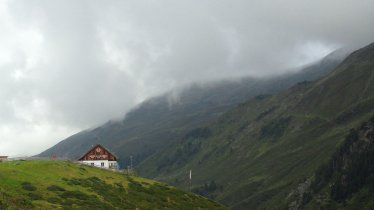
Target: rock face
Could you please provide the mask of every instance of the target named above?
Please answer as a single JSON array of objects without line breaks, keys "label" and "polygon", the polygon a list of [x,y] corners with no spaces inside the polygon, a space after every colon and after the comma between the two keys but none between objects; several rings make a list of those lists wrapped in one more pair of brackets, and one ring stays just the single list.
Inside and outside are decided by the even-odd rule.
[{"label": "rock face", "polygon": [[289,205],[289,210],[295,210],[299,209],[308,198],[308,195],[310,195],[310,188],[312,180],[311,177],[304,182],[299,184],[298,187],[287,196],[287,199],[292,200]]},{"label": "rock face", "polygon": [[357,130],[352,130],[344,143],[335,155],[335,157],[331,163],[332,170],[337,174],[336,180],[332,183],[331,190],[331,196],[338,201],[343,201],[366,184],[373,181],[374,169],[373,165],[374,157],[374,117],[371,120],[365,123]]},{"label": "rock face", "polygon": [[[365,122],[355,129],[351,129],[344,141],[332,157],[327,165],[322,166],[316,173],[315,177],[312,183],[310,192],[312,193],[307,200],[302,203],[302,205],[313,203],[314,208],[326,208],[327,203],[336,207],[348,205],[354,206],[355,199],[360,201],[361,204],[370,205],[369,202],[364,201],[374,197],[374,193],[371,189],[373,188],[374,184],[374,117]],[[296,209],[301,206],[297,199],[289,207],[296,207]],[[362,199],[361,191],[365,191],[365,195]]]}]

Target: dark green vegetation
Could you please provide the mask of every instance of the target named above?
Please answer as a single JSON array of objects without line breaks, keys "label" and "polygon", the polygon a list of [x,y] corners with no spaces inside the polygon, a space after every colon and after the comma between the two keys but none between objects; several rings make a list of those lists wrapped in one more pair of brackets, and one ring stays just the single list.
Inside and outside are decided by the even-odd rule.
[{"label": "dark green vegetation", "polygon": [[[373,180],[372,167],[368,167],[372,161],[373,151],[369,146],[361,153],[360,146],[353,143],[358,136],[349,130],[359,128],[361,124],[374,116],[374,43],[353,53],[338,66],[335,70],[325,77],[314,82],[301,82],[289,89],[273,95],[263,95],[248,101],[229,111],[210,124],[202,127],[211,134],[205,138],[196,137],[180,139],[141,163],[138,167],[140,174],[181,187],[189,187],[186,181],[190,168],[193,172],[192,188],[197,192],[210,197],[235,209],[262,209],[313,208],[319,205],[333,210],[336,206],[348,209],[360,206],[370,206],[372,197],[371,184]],[[175,151],[179,148],[183,149],[181,154],[187,153],[189,157],[179,156]],[[213,181],[217,187],[203,187]],[[328,195],[326,199],[320,198],[326,191]],[[317,188],[307,193],[311,185]],[[357,152],[349,153],[356,148]],[[197,145],[192,151],[191,146]],[[350,158],[347,163],[345,157]]]},{"label": "dark green vegetation", "polygon": [[13,161],[0,163],[0,209],[106,209],[188,209],[225,209],[224,207],[203,197],[182,191],[164,184],[134,176],[128,176],[123,174],[63,161]]},{"label": "dark green vegetation", "polygon": [[198,128],[209,122],[216,119],[224,113],[237,105],[249,99],[261,94],[269,94],[286,89],[300,81],[317,79],[325,75],[333,69],[341,60],[342,56],[333,53],[321,61],[307,67],[297,73],[292,73],[274,78],[264,79],[245,78],[238,81],[225,81],[202,85],[195,85],[185,89],[179,93],[177,97],[173,97],[176,93],[171,93],[148,100],[130,112],[122,121],[116,122],[109,122],[104,125],[91,130],[84,131],[70,137],[44,152],[38,156],[49,157],[55,155],[60,158],[77,159],[89,149],[91,145],[100,143],[104,145],[117,155],[120,159],[120,166],[126,168],[129,164],[129,156],[133,155],[133,164],[138,164],[156,152],[163,149],[170,144],[189,135],[211,135],[203,130],[195,130],[195,134],[191,131]]}]

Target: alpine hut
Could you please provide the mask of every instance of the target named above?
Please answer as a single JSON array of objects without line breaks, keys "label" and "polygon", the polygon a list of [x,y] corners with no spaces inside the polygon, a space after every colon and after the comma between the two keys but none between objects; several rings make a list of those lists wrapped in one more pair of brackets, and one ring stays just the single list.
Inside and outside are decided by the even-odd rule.
[{"label": "alpine hut", "polygon": [[119,169],[117,161],[118,157],[112,153],[106,148],[100,144],[98,144],[94,146],[88,151],[80,158],[77,160],[80,162],[88,165],[107,169],[111,169],[115,170]]}]

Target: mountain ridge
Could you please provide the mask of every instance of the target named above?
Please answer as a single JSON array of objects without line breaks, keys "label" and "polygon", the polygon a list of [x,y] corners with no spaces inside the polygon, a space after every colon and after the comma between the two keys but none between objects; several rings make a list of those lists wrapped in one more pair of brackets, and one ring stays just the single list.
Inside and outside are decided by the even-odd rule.
[{"label": "mountain ridge", "polygon": [[286,88],[299,81],[316,79],[320,77],[328,72],[337,65],[342,58],[341,56],[330,55],[321,61],[307,67],[301,72],[287,74],[278,78],[257,80],[251,78],[243,79],[239,81],[226,81],[208,86],[192,86],[183,91],[178,98],[178,102],[171,105],[169,97],[172,93],[151,99],[141,104],[126,115],[122,121],[116,122],[108,122],[102,126],[93,129],[80,132],[62,141],[56,145],[36,156],[45,157],[49,157],[55,155],[61,158],[75,159],[93,144],[100,143],[106,145],[115,153],[120,156],[122,168],[129,165],[129,156],[133,156],[134,164],[137,164],[157,151],[176,139],[182,138],[185,133],[210,121],[215,119],[231,108],[257,95],[273,93]]}]

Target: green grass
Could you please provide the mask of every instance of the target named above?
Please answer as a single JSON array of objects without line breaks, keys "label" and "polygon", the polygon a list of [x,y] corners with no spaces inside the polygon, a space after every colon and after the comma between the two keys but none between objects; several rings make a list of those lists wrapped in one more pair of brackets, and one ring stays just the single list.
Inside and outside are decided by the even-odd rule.
[{"label": "green grass", "polygon": [[65,161],[11,161],[7,162],[0,162],[0,209],[227,209],[218,204],[203,197],[192,194],[158,182],[134,176],[129,176],[124,174],[87,166]]}]

